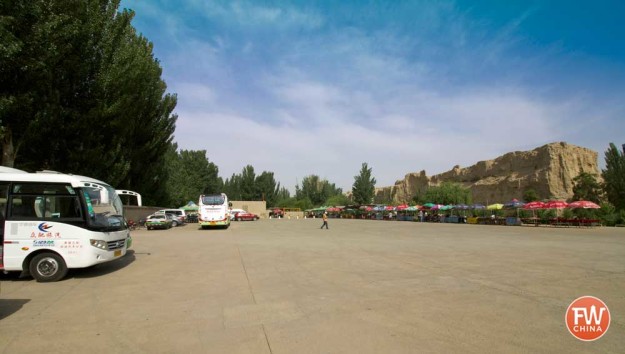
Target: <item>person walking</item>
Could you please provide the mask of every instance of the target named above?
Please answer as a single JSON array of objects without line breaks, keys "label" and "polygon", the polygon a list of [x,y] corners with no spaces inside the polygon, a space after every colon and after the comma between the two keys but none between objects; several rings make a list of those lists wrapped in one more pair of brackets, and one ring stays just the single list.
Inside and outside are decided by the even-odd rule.
[{"label": "person walking", "polygon": [[325,225],[326,229],[330,229],[328,227],[328,221],[327,221],[328,219],[327,212],[324,212],[322,216],[323,222],[323,223],[320,229],[324,229],[323,228]]}]

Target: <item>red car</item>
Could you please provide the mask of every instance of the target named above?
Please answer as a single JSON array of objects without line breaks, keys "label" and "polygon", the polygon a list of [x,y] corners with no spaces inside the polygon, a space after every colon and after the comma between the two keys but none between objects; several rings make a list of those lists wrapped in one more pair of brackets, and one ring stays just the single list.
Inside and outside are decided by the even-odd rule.
[{"label": "red car", "polygon": [[234,220],[239,221],[243,221],[245,220],[250,221],[254,221],[259,219],[259,216],[255,214],[247,212],[239,212],[234,215]]}]

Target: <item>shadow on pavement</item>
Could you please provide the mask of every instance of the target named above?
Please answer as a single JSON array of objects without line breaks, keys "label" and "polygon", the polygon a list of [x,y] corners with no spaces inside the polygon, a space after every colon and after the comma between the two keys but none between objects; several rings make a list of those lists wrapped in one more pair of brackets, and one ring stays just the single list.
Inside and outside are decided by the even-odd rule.
[{"label": "shadow on pavement", "polygon": [[5,318],[20,310],[26,303],[30,302],[30,299],[0,299],[0,320]]},{"label": "shadow on pavement", "polygon": [[74,278],[81,279],[97,277],[106,275],[114,272],[124,268],[134,262],[136,258],[134,250],[128,250],[126,254],[120,259],[113,261],[96,265],[91,267],[79,269],[70,269],[70,273],[69,273],[67,278]]}]

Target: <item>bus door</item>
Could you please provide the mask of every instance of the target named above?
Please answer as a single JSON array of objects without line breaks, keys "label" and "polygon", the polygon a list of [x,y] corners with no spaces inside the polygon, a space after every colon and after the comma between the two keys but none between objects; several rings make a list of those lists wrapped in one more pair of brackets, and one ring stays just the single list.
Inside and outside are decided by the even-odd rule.
[{"label": "bus door", "polygon": [[8,194],[10,183],[8,182],[0,182],[0,269],[3,265],[3,259],[5,222],[7,210]]}]

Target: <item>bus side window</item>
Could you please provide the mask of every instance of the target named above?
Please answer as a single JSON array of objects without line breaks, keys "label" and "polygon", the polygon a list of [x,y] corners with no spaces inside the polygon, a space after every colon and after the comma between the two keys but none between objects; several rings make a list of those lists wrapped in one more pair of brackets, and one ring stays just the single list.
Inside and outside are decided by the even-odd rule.
[{"label": "bus side window", "polygon": [[67,218],[82,218],[82,214],[79,200],[77,196],[60,196],[55,198],[53,202],[57,207],[56,212],[52,217]]},{"label": "bus side window", "polygon": [[19,217],[36,218],[37,216],[35,210],[35,197],[25,196],[14,196],[11,201],[11,214],[10,212],[11,217]]}]

